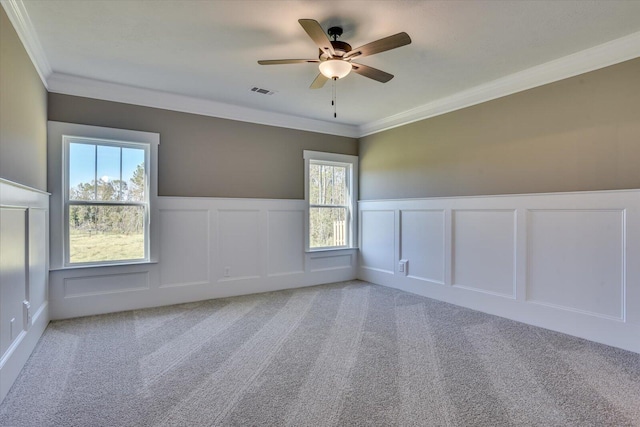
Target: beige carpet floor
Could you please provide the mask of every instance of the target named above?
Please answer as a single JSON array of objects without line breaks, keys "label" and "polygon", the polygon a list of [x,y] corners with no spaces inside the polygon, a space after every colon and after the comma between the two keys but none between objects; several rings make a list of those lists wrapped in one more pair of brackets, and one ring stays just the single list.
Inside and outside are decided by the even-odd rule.
[{"label": "beige carpet floor", "polygon": [[468,426],[640,426],[640,355],[379,286],[356,281],[322,286],[52,322],[0,409],[0,426]]}]

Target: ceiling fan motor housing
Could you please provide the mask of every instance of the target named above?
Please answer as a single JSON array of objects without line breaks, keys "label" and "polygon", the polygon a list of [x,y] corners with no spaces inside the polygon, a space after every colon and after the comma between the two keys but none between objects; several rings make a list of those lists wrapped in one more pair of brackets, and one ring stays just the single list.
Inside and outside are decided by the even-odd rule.
[{"label": "ceiling fan motor housing", "polygon": [[[340,41],[331,41],[332,46],[336,54],[335,57],[341,57],[353,49],[348,43]],[[330,54],[322,49],[319,49],[319,59],[324,61],[325,60],[330,59]]]},{"label": "ceiling fan motor housing", "polygon": [[[343,34],[343,29],[340,27],[332,27],[327,30],[328,35],[333,38],[333,40],[329,40],[332,46],[335,53],[334,57],[342,57],[348,52],[352,50],[351,46],[345,42],[339,41],[336,39]],[[325,50],[319,48],[319,60],[324,61],[331,58],[330,54],[326,51],[326,47]]]}]

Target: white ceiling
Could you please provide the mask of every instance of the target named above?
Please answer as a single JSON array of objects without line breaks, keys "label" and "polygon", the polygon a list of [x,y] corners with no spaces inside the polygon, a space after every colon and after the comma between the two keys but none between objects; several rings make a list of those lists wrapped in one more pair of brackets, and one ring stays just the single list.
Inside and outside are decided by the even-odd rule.
[{"label": "white ceiling", "polygon": [[[54,92],[79,92],[55,81],[75,81],[73,76],[191,97],[233,111],[283,118],[296,116],[320,126],[362,129],[438,102],[506,79],[533,67],[621,38],[635,47],[635,56],[640,56],[640,1],[588,0],[484,1],[317,1],[303,0],[281,1],[251,1],[33,0],[2,0],[6,10],[13,8],[28,18],[19,33],[32,40],[31,47],[41,64]],[[343,26],[344,33],[341,39],[355,47],[404,30],[411,36],[412,44],[394,50],[363,58],[359,62],[394,74],[396,78],[384,84],[353,74],[337,82],[338,117],[334,120],[331,104],[331,83],[318,91],[308,88],[318,72],[315,64],[259,66],[258,59],[317,58],[317,48],[298,23],[299,18],[314,18],[326,29],[331,26]],[[255,86],[275,91],[274,96],[259,95],[249,90]]]}]

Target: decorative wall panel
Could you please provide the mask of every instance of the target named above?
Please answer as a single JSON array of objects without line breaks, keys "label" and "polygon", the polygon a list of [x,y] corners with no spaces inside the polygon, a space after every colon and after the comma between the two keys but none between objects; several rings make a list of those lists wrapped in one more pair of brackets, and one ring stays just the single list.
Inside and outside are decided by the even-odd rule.
[{"label": "decorative wall panel", "polygon": [[444,284],[445,276],[445,216],[443,210],[401,210],[400,215],[401,230],[400,235],[400,259],[412,260],[408,265],[408,277]]},{"label": "decorative wall panel", "polygon": [[209,265],[210,254],[209,243],[209,210],[170,210],[160,210],[160,277],[162,286],[168,286],[204,283],[208,283],[210,278]]},{"label": "decorative wall panel", "polygon": [[[611,191],[368,201],[360,201],[361,231],[361,260],[359,278],[534,325],[566,333],[640,353],[640,249],[640,190]],[[403,259],[408,260],[408,275],[390,267]]]},{"label": "decorative wall panel", "polygon": [[232,199],[173,197],[159,197],[159,240],[160,256],[158,262],[95,268],[56,270],[51,272],[51,317],[56,319],[203,300],[207,299],[292,288],[354,279],[356,275],[357,249],[304,253],[304,222],[305,202],[300,200]]},{"label": "decorative wall panel", "polygon": [[44,192],[5,180],[0,178],[0,403],[3,399],[33,350],[49,321],[47,286],[48,282],[48,254],[49,194]]},{"label": "decorative wall panel", "polygon": [[514,211],[490,210],[453,210],[453,285],[509,297],[515,297],[515,252]]},{"label": "decorative wall panel", "polygon": [[620,210],[534,210],[529,213],[527,296],[528,300],[612,317],[618,319],[623,319],[624,273],[624,212]]},{"label": "decorative wall panel", "polygon": [[392,210],[367,210],[362,212],[360,218],[361,268],[375,270],[381,272],[392,274],[394,273],[395,259],[395,243],[396,239],[395,232],[395,212]]}]

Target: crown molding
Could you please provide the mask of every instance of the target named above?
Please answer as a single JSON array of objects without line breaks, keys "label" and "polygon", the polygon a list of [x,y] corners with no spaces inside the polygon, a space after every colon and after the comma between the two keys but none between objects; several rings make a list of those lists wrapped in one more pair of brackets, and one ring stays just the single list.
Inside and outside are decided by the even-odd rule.
[{"label": "crown molding", "polygon": [[455,94],[382,119],[364,124],[359,126],[359,137],[362,137],[478,104],[536,87],[592,71],[632,59],[640,57],[640,31],[629,35],[543,64],[512,74]]},{"label": "crown molding", "polygon": [[34,27],[22,0],[0,0],[0,2],[5,10],[24,47],[44,85],[48,90],[48,79],[52,73],[52,69],[47,59]]},{"label": "crown molding", "polygon": [[50,92],[124,103],[143,106],[177,111],[245,122],[348,137],[358,138],[358,127],[353,125],[339,124],[313,119],[245,107],[204,99],[130,86],[54,72],[48,79]]}]

